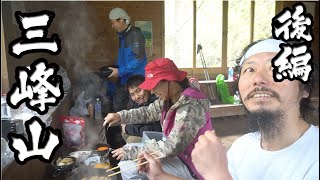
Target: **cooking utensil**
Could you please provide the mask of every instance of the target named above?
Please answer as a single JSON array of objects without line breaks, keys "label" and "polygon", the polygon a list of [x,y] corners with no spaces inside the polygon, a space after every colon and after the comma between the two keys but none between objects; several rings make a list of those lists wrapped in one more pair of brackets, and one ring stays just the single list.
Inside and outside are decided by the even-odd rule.
[{"label": "cooking utensil", "polygon": [[102,133],[103,129],[105,129],[104,125],[99,132],[98,136],[99,135]]},{"label": "cooking utensil", "polygon": [[107,123],[105,127],[106,127],[105,130],[105,131],[102,142],[104,142],[106,139],[106,134],[108,133],[109,125],[111,124]]},{"label": "cooking utensil", "polygon": [[[107,162],[108,158],[110,163],[114,168],[114,166],[118,166],[116,165],[121,161],[116,159],[117,158],[112,157],[112,153],[111,152],[116,149],[111,148],[109,144],[105,143],[100,143],[96,144],[93,148],[93,154],[97,154],[101,156],[100,161],[103,162]],[[107,146],[108,148],[108,149],[104,151],[100,151],[96,150],[100,147],[104,147],[102,146]]]},{"label": "cooking utensil", "polygon": [[103,136],[102,142],[104,142],[106,139],[106,135],[108,131],[109,127],[109,123],[107,123],[105,127],[104,125],[99,132],[99,137],[102,132],[104,128],[105,130],[105,132]]},{"label": "cooking utensil", "polygon": [[72,156],[65,156],[67,157],[63,157],[62,159],[67,158],[71,158],[73,161],[74,162],[68,165],[64,165],[60,166],[56,164],[58,163],[56,162],[58,158],[51,162],[52,167],[53,165],[54,170],[52,174],[52,178],[53,176],[54,178],[58,176],[63,172],[65,172],[73,169],[76,165],[77,158],[76,158]]},{"label": "cooking utensil", "polygon": [[[103,156],[107,153],[109,153],[114,149],[110,148],[110,146],[108,144],[104,143],[100,143],[96,144],[93,148],[93,152],[101,156]],[[101,147],[107,147],[107,149],[105,150],[100,150],[99,152],[98,148]]]},{"label": "cooking utensil", "polygon": [[[72,171],[67,179],[70,180],[79,180],[85,178],[89,179],[94,176],[104,177],[108,177],[108,175],[115,173],[113,171],[109,172],[106,172],[106,169],[97,168],[84,166],[82,166]],[[113,176],[108,178],[111,180],[117,180],[117,176]]]},{"label": "cooking utensil", "polygon": [[110,126],[110,123],[108,123],[104,126],[106,127],[105,133],[106,135],[108,131]]},{"label": "cooking utensil", "polygon": [[99,68],[100,74],[102,77],[107,77],[113,72],[110,68],[109,70],[109,67],[115,68],[118,68],[118,66],[116,65],[113,65],[109,66],[104,66]]}]

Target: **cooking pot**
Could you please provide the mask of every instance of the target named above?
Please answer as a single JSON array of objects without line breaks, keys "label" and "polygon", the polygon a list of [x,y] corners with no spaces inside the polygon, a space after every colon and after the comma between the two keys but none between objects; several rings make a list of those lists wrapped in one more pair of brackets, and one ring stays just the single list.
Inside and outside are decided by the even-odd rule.
[{"label": "cooking pot", "polygon": [[[95,145],[94,145],[93,149],[93,153],[97,154],[101,156],[103,156],[107,153],[109,153],[114,149],[110,148],[110,146],[108,144],[104,143],[99,143]],[[102,147],[107,147],[107,149],[103,150],[97,150]]]},{"label": "cooking pot", "polygon": [[[96,144],[93,148],[93,153],[95,153],[101,156],[100,162],[101,160],[102,164],[104,161],[105,163],[108,157],[109,159],[109,161],[111,165],[112,166],[114,167],[121,161],[116,159],[117,158],[112,157],[112,153],[111,152],[116,149],[111,148],[109,144],[105,143],[100,143]],[[108,147],[108,149],[104,151],[98,151],[99,146],[100,147]]]},{"label": "cooking pot", "polygon": [[62,159],[66,158],[70,158],[73,159],[73,163],[72,163],[68,165],[63,165],[61,166],[57,165],[56,161],[57,161],[58,158],[51,162],[52,167],[53,165],[54,170],[52,174],[52,178],[53,176],[54,178],[58,176],[63,172],[69,171],[73,169],[74,167],[75,169],[76,164],[77,158],[76,158],[72,156],[65,156],[67,157],[63,157]]},{"label": "cooking pot", "polygon": [[[85,178],[89,179],[94,176],[105,177],[109,177],[107,176],[114,173],[113,171],[107,172],[106,173],[106,169],[94,168],[92,167],[82,166],[80,167],[75,169],[71,172],[69,178],[68,176],[68,180],[79,180]],[[111,180],[117,180],[117,175],[114,176],[108,178]]]},{"label": "cooking pot", "polygon": [[118,65],[113,65],[109,66],[104,66],[99,68],[100,72],[100,75],[103,77],[107,77],[113,72],[110,68],[109,70],[109,67],[115,68],[118,68]]}]

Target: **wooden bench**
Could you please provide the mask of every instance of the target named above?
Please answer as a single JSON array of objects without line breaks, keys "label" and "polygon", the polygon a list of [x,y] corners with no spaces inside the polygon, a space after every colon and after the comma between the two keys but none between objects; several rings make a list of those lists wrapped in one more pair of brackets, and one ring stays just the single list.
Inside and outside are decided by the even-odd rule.
[{"label": "wooden bench", "polygon": [[[210,99],[213,105],[210,106],[210,109],[211,117],[221,117],[239,115],[244,115],[245,113],[244,105],[242,104],[222,104],[217,93],[216,86],[216,80],[212,80],[208,81],[204,80],[200,80],[202,81],[199,81],[201,89],[205,94],[209,95],[208,89],[208,85],[212,86],[214,92],[215,98],[215,100]],[[235,85],[233,80],[226,80],[224,81],[228,84],[230,95],[233,96],[235,89]]]},{"label": "wooden bench", "polygon": [[[222,104],[217,93],[216,86],[216,80],[209,80],[211,81],[203,80],[199,80],[200,87],[203,92],[209,96],[208,85],[212,86],[214,92],[215,98],[215,100],[211,99],[210,100],[213,105],[210,106],[210,109],[211,117],[221,117],[239,115],[244,115],[246,112],[243,104]],[[230,95],[232,95],[235,93],[236,87],[235,81],[231,80],[225,80],[229,88]],[[316,111],[319,111],[319,95],[317,94],[310,98],[313,105],[316,109]],[[319,116],[316,117],[319,119]]]},{"label": "wooden bench", "polygon": [[210,111],[211,117],[215,118],[216,117],[234,116],[235,115],[244,115],[245,113],[245,109],[243,104],[220,104],[218,105],[211,105],[210,107]]}]

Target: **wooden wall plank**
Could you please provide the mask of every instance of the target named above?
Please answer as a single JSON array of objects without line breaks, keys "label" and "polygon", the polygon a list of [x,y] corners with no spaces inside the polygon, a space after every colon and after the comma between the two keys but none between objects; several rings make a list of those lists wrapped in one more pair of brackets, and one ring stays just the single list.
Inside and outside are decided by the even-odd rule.
[{"label": "wooden wall plank", "polygon": [[[162,56],[163,49],[162,49],[164,29],[163,18],[164,1],[120,1],[55,1],[44,2],[38,1],[26,1],[22,2],[26,12],[35,12],[43,10],[55,11],[55,17],[48,31],[48,38],[53,33],[57,33],[61,41],[62,50],[60,54],[56,56],[44,53],[38,53],[28,54],[18,60],[7,54],[9,78],[10,86],[15,82],[14,77],[14,71],[17,66],[28,66],[35,60],[41,57],[45,58],[50,62],[54,62],[67,69],[68,75],[72,82],[76,81],[76,77],[79,77],[79,73],[97,71],[99,67],[116,63],[118,44],[118,38],[116,33],[112,28],[108,16],[110,10],[115,7],[121,7],[127,10],[133,25],[135,21],[152,21],[153,31],[153,52],[148,54],[148,61]],[[3,2],[3,24],[4,22],[6,48],[11,41],[21,36],[21,32],[17,25],[13,25],[11,1]]]}]

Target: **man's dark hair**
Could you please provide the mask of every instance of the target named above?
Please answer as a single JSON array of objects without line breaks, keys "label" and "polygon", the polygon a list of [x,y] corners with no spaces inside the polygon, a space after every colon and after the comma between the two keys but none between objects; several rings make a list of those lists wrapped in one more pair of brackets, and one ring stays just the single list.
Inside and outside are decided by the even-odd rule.
[{"label": "man's dark hair", "polygon": [[133,87],[137,87],[145,81],[145,77],[142,75],[132,75],[134,76],[130,76],[127,81],[126,87],[127,91],[128,89]]},{"label": "man's dark hair", "polygon": [[[313,69],[310,76],[310,81],[304,84],[305,83],[300,82],[300,90],[303,91],[303,90],[310,94],[309,95],[307,98],[302,98],[300,102],[300,113],[302,118],[305,118],[308,113],[315,110],[315,108],[312,104],[311,97],[312,93],[315,88],[316,84],[320,83],[319,82],[319,67],[317,63],[313,63],[312,69]],[[254,45],[266,39],[262,39],[254,42],[245,47],[240,56],[236,61],[237,65],[236,64],[236,69],[239,73],[239,77],[236,81],[236,87],[238,87],[238,82],[240,78],[241,74],[241,67],[239,64],[242,56]],[[292,45],[295,44],[300,43],[302,42],[294,41],[288,41],[290,42],[285,42]],[[314,57],[313,59],[319,60],[318,59]],[[267,39],[271,39],[273,38],[269,38]]]},{"label": "man's dark hair", "polygon": [[307,116],[308,112],[309,114],[311,110],[312,111],[316,110],[316,106],[315,108],[312,104],[311,98],[313,91],[315,88],[318,83],[319,85],[319,68],[318,64],[314,63],[312,68],[313,70],[311,73],[309,82],[304,84],[305,83],[300,83],[300,90],[303,90],[310,94],[309,95],[307,98],[302,98],[300,102],[300,111],[301,115],[303,118]]}]

